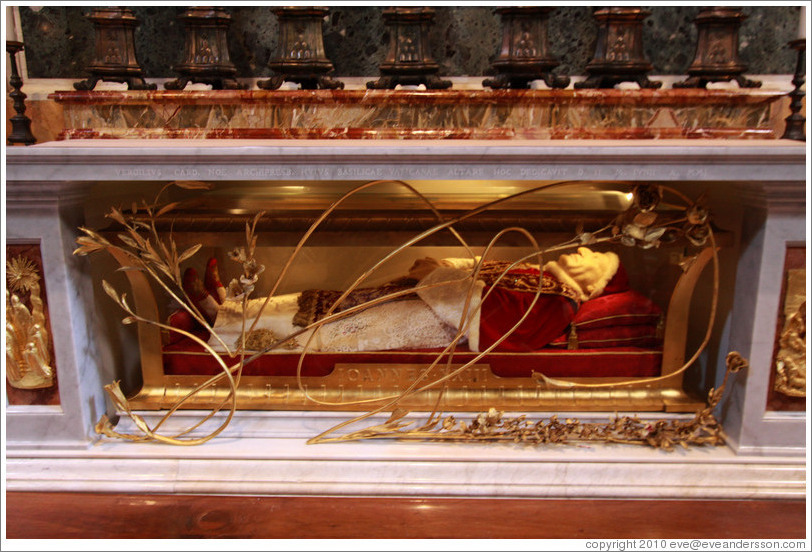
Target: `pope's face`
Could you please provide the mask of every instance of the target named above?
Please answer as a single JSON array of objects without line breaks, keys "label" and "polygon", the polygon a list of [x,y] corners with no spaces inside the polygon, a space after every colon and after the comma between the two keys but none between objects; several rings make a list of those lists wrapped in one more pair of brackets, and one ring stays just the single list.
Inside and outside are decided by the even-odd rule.
[{"label": "pope's face", "polygon": [[559,257],[558,263],[582,288],[586,289],[591,285],[599,281],[607,269],[607,263],[604,254],[593,251],[587,248],[581,247],[575,253],[569,254],[564,254]]}]

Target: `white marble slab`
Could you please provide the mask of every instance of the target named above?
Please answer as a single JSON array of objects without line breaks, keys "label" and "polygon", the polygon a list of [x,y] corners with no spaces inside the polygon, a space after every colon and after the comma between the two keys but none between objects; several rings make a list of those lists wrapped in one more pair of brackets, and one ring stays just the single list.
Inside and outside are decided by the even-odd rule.
[{"label": "white marble slab", "polygon": [[[420,140],[341,141],[303,140],[297,142],[265,140],[82,140],[45,143],[26,148],[10,148],[7,159],[7,178],[11,181],[40,181],[84,179],[92,166],[93,180],[170,180],[177,179],[228,180],[304,179],[315,180],[400,179],[506,179],[531,180],[567,179],[674,180],[739,180],[769,183],[801,181],[805,178],[804,144],[782,140],[639,140],[503,141],[448,140],[428,143]],[[789,187],[796,199],[803,199],[803,188]]]},{"label": "white marble slab", "polygon": [[31,451],[8,451],[6,480],[7,490],[31,490],[117,492],[227,493],[261,495],[338,495],[624,498],[802,498],[805,494],[805,465],[796,458],[741,458],[725,446],[667,452],[620,445],[526,447],[512,444],[502,445],[379,442],[309,445],[297,438],[251,439],[222,438],[198,448],[106,442],[98,443],[84,451],[67,451],[60,454]]}]

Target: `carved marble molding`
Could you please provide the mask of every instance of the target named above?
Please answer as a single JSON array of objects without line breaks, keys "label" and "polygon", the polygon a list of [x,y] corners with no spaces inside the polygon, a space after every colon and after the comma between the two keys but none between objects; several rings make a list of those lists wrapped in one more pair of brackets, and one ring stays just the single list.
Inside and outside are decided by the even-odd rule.
[{"label": "carved marble molding", "polygon": [[[379,141],[349,140],[337,142],[318,141],[232,140],[222,141],[86,140],[48,143],[34,148],[10,148],[7,153],[8,202],[23,194],[34,197],[53,186],[68,191],[86,182],[90,173],[95,181],[226,180],[355,180],[378,179],[502,179],[535,180],[564,179],[675,181],[736,181],[762,183],[770,197],[774,186],[778,196],[804,197],[805,167],[805,145],[789,140],[714,140],[520,141]],[[33,181],[40,189],[31,190]]]},{"label": "carved marble molding", "polygon": [[7,176],[7,184],[5,188],[6,200],[8,205],[18,209],[37,209],[69,206],[83,202],[92,187],[91,183],[81,180],[72,181],[56,179],[36,179],[27,181],[24,185],[16,185],[11,182],[11,178]]},{"label": "carved marble molding", "polygon": [[776,213],[797,214],[804,214],[806,209],[806,188],[798,185],[797,181],[785,181],[765,182],[739,182],[738,187],[738,196],[743,205],[759,208],[764,208]]}]

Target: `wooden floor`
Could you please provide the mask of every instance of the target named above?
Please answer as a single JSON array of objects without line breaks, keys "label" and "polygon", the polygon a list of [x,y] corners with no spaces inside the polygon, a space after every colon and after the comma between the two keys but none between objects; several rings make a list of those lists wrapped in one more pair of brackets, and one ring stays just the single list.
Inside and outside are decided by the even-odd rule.
[{"label": "wooden floor", "polygon": [[146,495],[8,492],[6,496],[7,538],[377,538],[550,538],[766,538],[805,538],[805,501],[577,500],[301,497],[256,497],[173,495]]}]

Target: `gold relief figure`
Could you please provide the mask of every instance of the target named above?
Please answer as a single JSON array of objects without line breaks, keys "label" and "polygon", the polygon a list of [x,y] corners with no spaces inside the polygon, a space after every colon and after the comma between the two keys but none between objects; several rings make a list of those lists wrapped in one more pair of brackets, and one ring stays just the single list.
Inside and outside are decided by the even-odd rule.
[{"label": "gold relief figure", "polygon": [[304,59],[311,58],[312,56],[311,48],[306,38],[306,28],[304,25],[300,25],[295,28],[296,37],[293,43],[290,53],[290,57],[293,59]]},{"label": "gold relief figure", "polygon": [[404,30],[404,33],[398,37],[399,45],[398,52],[399,50],[399,62],[407,62],[418,61],[417,45],[418,39],[412,32],[411,36],[407,35],[407,31]]},{"label": "gold relief figure", "polygon": [[731,56],[729,54],[726,42],[726,35],[717,33],[712,35],[709,40],[709,44],[706,56],[706,61],[713,64],[719,64],[727,62]]},{"label": "gold relief figure", "polygon": [[[39,276],[35,265],[29,258],[18,256],[7,262],[6,317],[6,334],[7,380],[12,387],[23,389],[37,389],[51,387],[54,381],[49,350],[49,339],[45,324],[45,317],[43,303],[40,295]],[[29,293],[30,310],[23,302],[18,294]]]},{"label": "gold relief figure", "polygon": [[217,58],[214,54],[213,50],[209,44],[207,35],[202,35],[199,49],[194,61],[195,63],[204,64],[217,63]]},{"label": "gold relief figure", "polygon": [[122,63],[122,59],[119,50],[114,46],[110,46],[107,51],[104,61],[106,63]]},{"label": "gold relief figure", "polygon": [[806,397],[806,373],[805,354],[806,350],[805,327],[805,300],[799,306],[794,314],[787,319],[784,329],[779,339],[779,345],[780,349],[776,357],[775,365],[776,369],[775,390],[787,396],[800,397]]},{"label": "gold relief figure", "polygon": [[311,53],[309,44],[306,41],[303,35],[299,35],[298,40],[294,42],[293,49],[291,52],[291,57],[297,59],[306,59],[311,57]]},{"label": "gold relief figure", "polygon": [[514,55],[521,57],[534,57],[537,55],[537,51],[534,45],[533,37],[531,33],[528,29],[524,28],[514,44]]},{"label": "gold relief figure", "polygon": [[104,58],[104,63],[119,64],[123,63],[123,59],[118,44],[118,37],[116,33],[112,31],[109,31],[106,38],[108,45]]},{"label": "gold relief figure", "polygon": [[606,58],[610,61],[629,61],[630,55],[628,51],[627,38],[627,34],[626,30],[618,30],[612,40],[610,40],[611,46]]}]

